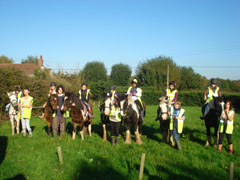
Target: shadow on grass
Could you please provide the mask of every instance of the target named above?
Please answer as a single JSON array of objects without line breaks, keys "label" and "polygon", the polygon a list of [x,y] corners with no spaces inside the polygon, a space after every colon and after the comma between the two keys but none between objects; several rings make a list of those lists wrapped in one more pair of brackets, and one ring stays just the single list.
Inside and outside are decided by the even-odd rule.
[{"label": "shadow on grass", "polygon": [[124,180],[128,179],[126,176],[114,169],[112,163],[107,159],[97,156],[88,161],[84,160],[80,162],[76,171],[75,174],[72,179],[75,180],[81,179],[104,180],[108,180],[112,179],[117,180]]},{"label": "shadow on grass", "polygon": [[5,179],[6,180],[26,180],[25,176],[23,174],[19,174],[11,178]]},{"label": "shadow on grass", "polygon": [[8,137],[6,136],[0,136],[0,165],[2,163],[5,158],[7,147],[8,141]]},{"label": "shadow on grass", "polygon": [[190,129],[186,127],[184,127],[183,132],[184,135],[188,136],[190,141],[195,142],[201,145],[203,145],[207,142],[206,141],[201,139],[200,137],[204,136],[203,137],[207,135],[202,131],[195,129]]},{"label": "shadow on grass", "polygon": [[162,143],[162,139],[161,139],[155,134],[160,134],[162,133],[160,127],[160,122],[159,124],[159,128],[155,129],[157,128],[147,126],[143,124],[142,129],[143,135],[144,135],[148,136],[146,137],[149,138],[160,143],[161,141]]}]

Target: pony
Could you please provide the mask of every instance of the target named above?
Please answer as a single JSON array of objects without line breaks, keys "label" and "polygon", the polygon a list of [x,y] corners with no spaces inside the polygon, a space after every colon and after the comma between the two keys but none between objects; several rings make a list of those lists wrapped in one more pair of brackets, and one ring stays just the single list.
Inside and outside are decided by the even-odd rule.
[{"label": "pony", "polygon": [[168,109],[170,106],[171,105],[170,102],[167,97],[164,96],[158,99],[159,103],[159,105],[157,111],[157,116],[155,120],[157,121],[158,119],[160,122],[160,128],[162,132],[162,141],[165,143],[167,143],[167,138],[169,134],[169,125],[170,121],[168,117]]},{"label": "pony", "polygon": [[[131,95],[124,94],[123,96],[120,96],[120,101],[121,115],[124,119],[124,123],[126,130],[126,136],[125,143],[127,144],[131,144],[130,129],[130,125],[133,124],[134,128],[135,135],[137,144],[142,144],[141,136],[142,134],[142,125],[143,121],[140,117],[139,111],[137,107],[137,105],[133,100]],[[144,101],[143,103],[143,107],[145,111],[144,110],[144,115],[145,117],[146,107]]]},{"label": "pony", "polygon": [[[214,97],[213,95],[213,100],[210,101],[208,105],[210,106],[210,110],[209,111],[206,115],[204,119],[205,121],[206,132],[207,136],[207,140],[205,146],[207,146],[211,145],[211,135],[210,130],[212,126],[214,129],[214,147],[217,147],[218,141],[218,135],[219,121],[224,111],[224,102],[222,97]],[[202,109],[202,113],[204,113],[205,109],[206,106],[203,106]]]},{"label": "pony", "polygon": [[50,137],[50,129],[51,123],[53,119],[53,114],[55,110],[57,110],[58,101],[57,94],[52,94],[48,99],[47,103],[44,110],[44,117],[45,117],[48,129],[47,132]]},{"label": "pony", "polygon": [[92,119],[88,119],[90,118],[86,115],[87,110],[85,105],[83,103],[78,97],[78,96],[72,93],[68,92],[65,94],[64,101],[62,108],[65,112],[68,109],[70,109],[70,115],[72,119],[73,128],[72,137],[72,138],[74,141],[77,133],[77,124],[79,124],[80,128],[80,135],[82,140],[84,140],[84,131],[87,129],[90,137],[91,135],[91,131]]},{"label": "pony", "polygon": [[16,131],[18,135],[20,132],[20,120],[19,111],[17,95],[14,90],[13,92],[11,92],[7,93],[8,96],[10,101],[9,114],[12,130],[12,135],[16,134],[15,133],[15,121],[16,123]]},{"label": "pony", "polygon": [[103,130],[103,141],[106,141],[107,139],[107,133],[106,126],[109,122],[109,117],[111,102],[111,97],[106,95],[104,99],[104,104],[101,105],[100,110],[100,114]]}]

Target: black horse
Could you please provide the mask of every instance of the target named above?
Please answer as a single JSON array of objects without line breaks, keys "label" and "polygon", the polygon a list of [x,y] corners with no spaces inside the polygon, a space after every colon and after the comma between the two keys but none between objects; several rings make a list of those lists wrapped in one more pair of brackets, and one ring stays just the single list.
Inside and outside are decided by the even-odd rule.
[{"label": "black horse", "polygon": [[[207,140],[205,146],[209,146],[211,143],[211,135],[210,130],[212,126],[214,129],[214,145],[216,148],[218,141],[218,133],[219,121],[224,109],[224,102],[222,97],[213,97],[213,100],[210,101],[208,105],[210,106],[210,110],[209,111],[206,115],[204,119],[205,119],[205,124],[207,132]],[[202,110],[203,115],[206,107],[207,106],[203,106],[202,109]]]},{"label": "black horse", "polygon": [[[129,95],[122,95],[121,97],[120,95],[120,100],[121,114],[124,119],[124,122],[126,130],[126,138],[125,143],[127,144],[131,144],[130,129],[130,125],[133,124],[136,138],[136,143],[138,144],[142,144],[141,136],[142,132],[142,125],[143,121],[140,117],[138,108],[136,103],[133,101],[131,96]],[[145,105],[145,104],[143,101],[144,110],[146,110]],[[145,117],[145,112],[144,115]]]}]

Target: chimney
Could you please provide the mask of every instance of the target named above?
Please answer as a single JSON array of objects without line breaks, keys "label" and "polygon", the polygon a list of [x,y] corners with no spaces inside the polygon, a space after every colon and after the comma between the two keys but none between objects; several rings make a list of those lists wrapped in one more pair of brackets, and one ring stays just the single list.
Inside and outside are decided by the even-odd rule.
[{"label": "chimney", "polygon": [[40,67],[43,67],[43,62],[42,55],[40,55],[40,58],[38,63]]}]

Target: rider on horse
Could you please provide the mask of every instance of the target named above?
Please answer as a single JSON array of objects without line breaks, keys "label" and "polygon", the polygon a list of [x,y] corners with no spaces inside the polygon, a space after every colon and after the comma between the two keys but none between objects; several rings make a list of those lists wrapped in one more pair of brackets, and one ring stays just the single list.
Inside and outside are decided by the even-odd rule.
[{"label": "rider on horse", "polygon": [[140,112],[140,116],[143,122],[144,118],[144,110],[143,105],[141,99],[142,93],[142,89],[140,89],[137,85],[138,82],[137,79],[133,79],[131,82],[132,86],[131,85],[128,89],[127,94],[132,96],[132,98],[137,105]]},{"label": "rider on horse", "polygon": [[88,112],[87,113],[87,114],[91,120],[93,118],[92,109],[90,104],[89,103],[90,98],[89,93],[90,93],[90,89],[87,88],[87,82],[86,84],[85,82],[81,84],[81,90],[79,90],[79,99],[83,102],[86,107]]},{"label": "rider on horse", "polygon": [[169,100],[171,104],[174,104],[176,101],[178,97],[178,93],[176,89],[175,90],[176,86],[176,82],[175,81],[171,81],[169,84],[169,89],[166,89],[165,93],[164,94],[165,97],[168,97],[168,101]]},{"label": "rider on horse", "polygon": [[115,93],[116,93],[114,85],[111,85],[109,89],[109,93],[108,91],[107,96],[111,97],[111,101],[115,100],[114,99]]},{"label": "rider on horse", "polygon": [[204,100],[206,101],[204,105],[203,106],[204,111],[202,112],[204,112],[203,115],[205,117],[201,117],[201,119],[204,119],[207,114],[209,111],[211,107],[210,106],[209,102],[213,100],[213,96],[216,97],[221,97],[221,93],[219,87],[217,85],[217,79],[213,79],[213,77],[210,81],[210,85],[206,91],[205,90],[204,96]]}]

